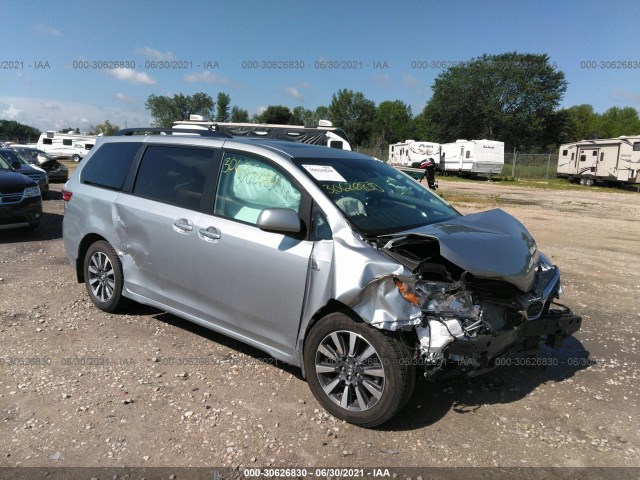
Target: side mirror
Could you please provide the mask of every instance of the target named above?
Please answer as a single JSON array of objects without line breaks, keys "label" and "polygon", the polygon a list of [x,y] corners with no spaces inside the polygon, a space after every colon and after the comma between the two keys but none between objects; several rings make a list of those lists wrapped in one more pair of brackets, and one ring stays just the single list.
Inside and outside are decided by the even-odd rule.
[{"label": "side mirror", "polygon": [[267,208],[262,210],[258,217],[256,225],[262,230],[277,233],[301,233],[301,223],[297,212],[291,209],[285,208]]},{"label": "side mirror", "polygon": [[12,161],[11,163],[11,167],[15,170],[20,170],[22,165],[19,161]]}]

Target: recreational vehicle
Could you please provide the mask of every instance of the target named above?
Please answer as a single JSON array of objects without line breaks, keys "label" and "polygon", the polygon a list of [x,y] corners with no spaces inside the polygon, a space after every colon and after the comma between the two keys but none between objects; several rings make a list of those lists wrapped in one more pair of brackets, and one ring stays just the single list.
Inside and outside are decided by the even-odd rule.
[{"label": "recreational vehicle", "polygon": [[48,131],[41,134],[37,144],[37,148],[44,151],[55,158],[70,158],[76,162],[80,161],[89,151],[95,144],[98,136],[69,133],[63,133],[52,131]]},{"label": "recreational vehicle", "polygon": [[464,140],[460,139],[453,143],[441,144],[440,170],[446,173],[465,175],[488,176],[501,174],[504,163],[504,143],[499,141],[487,140]]},{"label": "recreational vehicle", "polygon": [[199,115],[191,115],[189,121],[174,121],[174,128],[195,129],[214,129],[226,132],[235,137],[251,136],[285,140],[317,145],[321,145],[350,151],[351,149],[346,133],[341,129],[333,126],[329,120],[320,120],[317,126],[304,126],[272,124],[238,123],[204,121],[203,117]]},{"label": "recreational vehicle", "polygon": [[622,136],[617,138],[589,140],[583,140],[579,142],[561,145],[559,151],[557,177],[566,178],[572,181],[579,181],[581,185],[591,186],[598,181],[610,183],[640,184],[640,136]]},{"label": "recreational vehicle", "polygon": [[396,166],[400,166],[411,167],[420,164],[429,158],[433,158],[437,166],[439,164],[440,152],[440,146],[438,143],[409,140],[403,142],[389,145],[389,164]]}]

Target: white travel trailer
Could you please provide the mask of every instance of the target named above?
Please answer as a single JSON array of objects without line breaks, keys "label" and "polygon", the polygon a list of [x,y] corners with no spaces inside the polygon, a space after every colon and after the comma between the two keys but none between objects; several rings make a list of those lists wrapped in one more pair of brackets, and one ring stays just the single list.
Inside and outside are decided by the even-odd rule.
[{"label": "white travel trailer", "polygon": [[441,144],[440,169],[446,173],[466,175],[486,176],[497,175],[501,174],[504,163],[504,142],[483,139],[481,140],[464,140],[460,139],[453,143]]},{"label": "white travel trailer", "polygon": [[272,124],[238,123],[204,121],[201,115],[191,115],[188,121],[177,121],[173,123],[174,128],[193,129],[206,129],[211,128],[226,132],[234,136],[253,136],[284,140],[326,146],[350,151],[351,147],[346,134],[341,128],[335,127],[327,120],[320,120],[317,126],[304,126]]},{"label": "white travel trailer", "polygon": [[610,183],[640,184],[640,136],[622,136],[617,138],[605,139],[585,140],[560,146],[558,159],[557,176],[572,181],[578,181],[583,185],[591,186],[598,181]]},{"label": "white travel trailer", "polygon": [[440,153],[440,144],[431,142],[423,141],[405,140],[407,141],[389,145],[389,164],[397,166],[411,167],[424,161],[429,158],[433,158],[436,164],[439,165]]},{"label": "white travel trailer", "polygon": [[55,158],[70,158],[76,162],[80,161],[89,151],[95,144],[98,137],[91,135],[87,135],[72,133],[63,133],[52,131],[48,131],[41,134],[37,143],[37,148],[44,151]]}]

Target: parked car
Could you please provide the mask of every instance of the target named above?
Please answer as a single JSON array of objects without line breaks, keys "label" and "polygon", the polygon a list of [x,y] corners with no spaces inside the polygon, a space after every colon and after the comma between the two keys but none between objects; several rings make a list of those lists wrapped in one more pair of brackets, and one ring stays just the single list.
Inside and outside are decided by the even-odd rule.
[{"label": "parked car", "polygon": [[41,168],[46,172],[49,182],[66,182],[68,179],[68,170],[66,166],[42,150],[36,148],[12,145],[8,148],[10,148],[16,152],[31,164]]},{"label": "parked car", "polygon": [[263,350],[278,360],[301,367],[315,397],[333,416],[361,426],[374,427],[392,418],[410,399],[419,369],[431,380],[450,374],[474,375],[495,368],[505,357],[535,353],[545,344],[555,347],[580,328],[581,318],[555,301],[561,294],[559,269],[539,251],[534,240],[521,222],[499,209],[464,216],[434,193],[395,168],[364,155],[343,150],[272,139],[230,137],[218,132],[154,129],[166,135],[147,135],[143,129],[131,129],[100,139],[64,186],[63,244],[80,282],[84,282],[93,304],[110,313],[124,308],[129,300],[152,305]]},{"label": "parked car", "polygon": [[42,215],[42,209],[41,194],[39,188],[35,182],[14,169],[12,165],[6,162],[3,157],[0,157],[0,230],[4,229],[13,228],[26,227],[34,229],[38,226]]},{"label": "parked car", "polygon": [[19,164],[19,168],[16,168],[19,172],[35,181],[39,186],[43,199],[49,193],[49,181],[46,173],[42,168],[32,165],[25,159],[18,154],[13,150],[9,148],[4,148],[0,150],[0,157],[4,159],[8,164],[15,167]]}]

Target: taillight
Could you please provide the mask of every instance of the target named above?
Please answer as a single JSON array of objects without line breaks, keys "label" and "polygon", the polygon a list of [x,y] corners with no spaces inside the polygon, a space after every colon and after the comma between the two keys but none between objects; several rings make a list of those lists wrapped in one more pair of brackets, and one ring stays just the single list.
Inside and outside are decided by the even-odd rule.
[{"label": "taillight", "polygon": [[72,192],[68,190],[64,189],[62,191],[62,197],[63,201],[68,202],[70,199],[72,195]]}]

